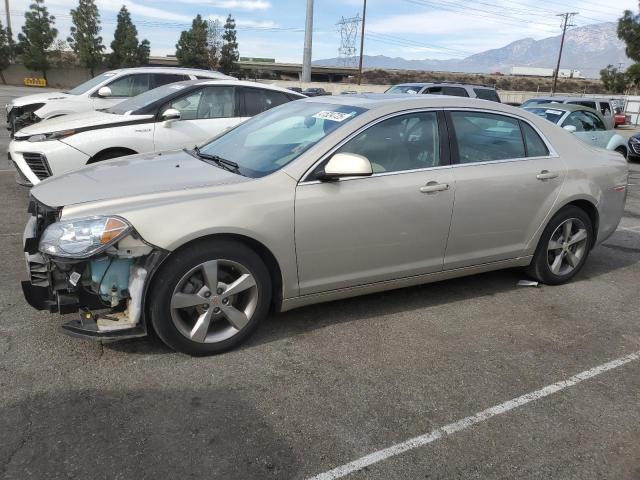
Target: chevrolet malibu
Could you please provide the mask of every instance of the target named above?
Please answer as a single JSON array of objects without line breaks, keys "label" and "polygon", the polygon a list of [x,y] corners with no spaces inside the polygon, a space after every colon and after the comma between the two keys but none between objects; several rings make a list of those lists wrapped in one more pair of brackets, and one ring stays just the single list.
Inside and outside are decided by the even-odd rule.
[{"label": "chevrolet malibu", "polygon": [[498,103],[452,97],[358,95],[308,98],[270,109],[195,149],[139,155],[107,161],[41,182],[33,188],[24,240],[30,279],[22,284],[27,301],[36,308],[79,315],[63,326],[68,333],[85,338],[112,340],[146,335],[152,328],[170,348],[195,355],[213,354],[233,347],[245,340],[271,311],[284,311],[310,304],[510,267],[524,267],[533,278],[551,285],[567,282],[581,270],[592,248],[613,234],[623,213],[628,173],[626,161],[617,153],[595,148],[538,116]]}]

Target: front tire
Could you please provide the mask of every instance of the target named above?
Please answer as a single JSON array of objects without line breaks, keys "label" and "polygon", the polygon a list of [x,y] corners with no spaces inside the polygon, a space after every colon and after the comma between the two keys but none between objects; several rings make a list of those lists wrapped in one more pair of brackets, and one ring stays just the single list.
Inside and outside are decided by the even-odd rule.
[{"label": "front tire", "polygon": [[236,346],[245,340],[268,314],[271,302],[272,288],[269,273],[264,263],[256,253],[242,243],[225,240],[214,240],[209,242],[200,242],[170,256],[155,277],[150,297],[150,314],[153,327],[164,343],[174,350],[196,356],[220,353]]},{"label": "front tire", "polygon": [[615,151],[621,154],[626,160],[627,158],[627,150],[625,147],[621,146],[617,148],[616,147]]},{"label": "front tire", "polygon": [[558,212],[551,220],[545,229],[541,237],[532,262],[527,269],[527,273],[540,282],[551,285],[563,284],[571,280],[582,268],[587,258],[594,241],[593,225],[588,215],[581,209],[575,206],[567,206]]}]

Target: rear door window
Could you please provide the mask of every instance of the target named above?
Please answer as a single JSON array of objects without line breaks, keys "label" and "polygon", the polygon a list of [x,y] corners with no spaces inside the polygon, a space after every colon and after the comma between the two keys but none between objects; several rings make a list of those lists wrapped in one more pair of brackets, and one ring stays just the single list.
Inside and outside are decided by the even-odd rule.
[{"label": "rear door window", "polygon": [[253,116],[275,107],[283,104],[289,102],[289,98],[285,93],[258,88],[243,88],[244,105],[245,111],[245,116]]},{"label": "rear door window", "polygon": [[156,88],[160,86],[172,83],[183,81],[190,79],[185,75],[172,74],[164,73],[158,73],[156,74],[152,74],[152,88]]},{"label": "rear door window", "polygon": [[468,93],[465,88],[461,87],[444,86],[442,89],[443,95],[455,96],[460,97],[469,97]]},{"label": "rear door window", "polygon": [[605,116],[611,116],[612,113],[611,106],[608,102],[600,102],[600,109],[601,113]]},{"label": "rear door window", "polygon": [[497,114],[480,112],[458,112],[454,111],[449,113],[455,134],[459,163],[464,164],[511,159],[522,158],[526,156],[525,147],[518,120],[511,117]]}]

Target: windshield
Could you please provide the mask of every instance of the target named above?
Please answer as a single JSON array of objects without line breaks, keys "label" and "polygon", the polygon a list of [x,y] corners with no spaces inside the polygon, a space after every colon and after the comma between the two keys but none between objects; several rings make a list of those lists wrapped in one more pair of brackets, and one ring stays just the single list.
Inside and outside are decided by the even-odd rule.
[{"label": "windshield", "polygon": [[398,85],[390,88],[383,93],[405,94],[406,93],[411,94],[415,94],[419,93],[419,92],[422,87],[420,86],[414,86]]},{"label": "windshield", "polygon": [[186,88],[186,85],[178,84],[168,84],[145,92],[141,94],[126,100],[110,108],[105,110],[108,113],[123,115],[129,113],[136,113],[136,111],[145,107],[161,99]]},{"label": "windshield", "polygon": [[80,95],[88,91],[94,87],[105,81],[110,78],[115,76],[116,74],[112,72],[106,72],[91,79],[77,86],[71,90],[65,93],[73,95]]},{"label": "windshield", "polygon": [[554,123],[557,124],[565,113],[565,111],[548,108],[527,108],[526,110]]},{"label": "windshield", "polygon": [[352,106],[324,104],[298,101],[285,104],[260,114],[201,147],[199,151],[203,154],[219,157],[237,164],[239,174],[255,178],[265,176],[285,166],[327,135],[365,111],[365,109]]}]

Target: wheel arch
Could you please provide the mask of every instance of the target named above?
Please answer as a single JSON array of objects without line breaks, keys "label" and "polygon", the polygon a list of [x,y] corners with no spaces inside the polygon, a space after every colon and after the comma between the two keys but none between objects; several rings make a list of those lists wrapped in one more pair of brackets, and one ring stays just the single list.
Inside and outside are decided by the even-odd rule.
[{"label": "wheel arch", "polygon": [[153,283],[166,260],[175,254],[186,249],[191,248],[199,244],[219,240],[228,240],[238,242],[243,244],[257,253],[267,267],[272,285],[272,291],[271,308],[275,311],[279,311],[281,307],[283,297],[282,290],[284,281],[281,268],[275,256],[269,248],[261,242],[255,239],[245,235],[233,233],[214,233],[188,241],[169,253],[163,258],[161,263],[152,271],[151,276],[148,280],[148,286],[145,290],[143,310],[148,328],[151,328],[148,306],[149,306],[148,298],[153,288]]},{"label": "wheel arch", "polygon": [[108,154],[114,152],[121,152],[125,153],[122,156],[137,154],[138,152],[130,148],[124,147],[110,147],[101,150],[94,155],[87,161],[87,165],[90,164],[95,163],[102,160],[100,157]]},{"label": "wheel arch", "polygon": [[598,235],[599,229],[600,215],[596,204],[593,200],[582,197],[571,199],[562,204],[550,214],[541,231],[543,231],[554,216],[564,208],[568,206],[576,206],[585,212],[590,218],[592,225],[593,242],[591,248],[595,246]]}]

